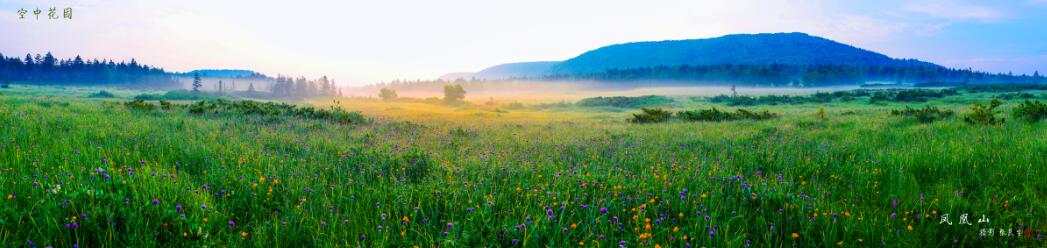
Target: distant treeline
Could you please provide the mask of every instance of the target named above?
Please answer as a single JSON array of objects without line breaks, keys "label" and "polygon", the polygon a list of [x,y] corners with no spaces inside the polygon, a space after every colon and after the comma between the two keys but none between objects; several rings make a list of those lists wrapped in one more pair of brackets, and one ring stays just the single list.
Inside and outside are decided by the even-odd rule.
[{"label": "distant treeline", "polygon": [[321,97],[334,97],[341,96],[341,90],[335,84],[334,80],[324,76],[316,80],[309,80],[304,77],[300,77],[296,79],[290,77],[278,76],[272,87],[270,98],[296,98]]},{"label": "distant treeline", "polygon": [[49,52],[44,55],[38,54],[34,56],[26,54],[24,58],[0,56],[0,82],[15,82],[31,84],[91,85],[108,85],[119,84],[148,87],[177,87],[178,83],[173,76],[162,69],[141,64],[133,59],[129,62],[118,62],[94,59],[86,60],[78,56],[72,59],[57,59]]},{"label": "distant treeline", "polygon": [[1045,83],[1047,79],[1037,72],[1032,75],[997,74],[974,71],[970,69],[953,69],[937,66],[854,66],[832,65],[796,66],[772,64],[773,65],[719,65],[697,66],[688,65],[676,66],[665,66],[625,69],[614,69],[598,73],[552,75],[539,78],[539,80],[585,80],[614,82],[650,80],[661,81],[681,81],[704,82],[750,86],[796,86],[809,87],[847,85],[858,85],[868,82],[882,81],[902,83],[926,83],[931,82],[948,85],[987,83]]}]

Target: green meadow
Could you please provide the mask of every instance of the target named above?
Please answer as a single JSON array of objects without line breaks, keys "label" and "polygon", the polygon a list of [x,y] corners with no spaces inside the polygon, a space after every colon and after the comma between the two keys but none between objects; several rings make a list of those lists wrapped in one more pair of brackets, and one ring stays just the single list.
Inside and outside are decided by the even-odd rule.
[{"label": "green meadow", "polygon": [[[16,86],[0,92],[0,247],[195,247],[202,246],[239,247],[761,247],[1044,247],[1047,215],[1047,121],[1033,122],[1011,115],[1026,99],[1003,99],[993,116],[1003,122],[967,123],[975,104],[987,104],[1001,92],[962,92],[915,101],[872,100],[878,95],[847,96],[826,101],[777,104],[719,102],[707,97],[669,96],[642,107],[662,109],[673,116],[646,124],[634,121],[646,99],[591,99],[585,106],[568,102],[461,102],[452,104],[361,98],[315,99],[291,102],[298,107],[214,101],[131,102],[135,94],[154,93],[112,89],[113,98],[87,97],[101,89]],[[714,109],[731,114],[738,110],[767,111],[774,117],[754,119],[707,111],[724,119],[678,118],[676,112]],[[950,112],[927,120],[890,112],[927,106]],[[1025,91],[1043,102],[1047,91]]]}]

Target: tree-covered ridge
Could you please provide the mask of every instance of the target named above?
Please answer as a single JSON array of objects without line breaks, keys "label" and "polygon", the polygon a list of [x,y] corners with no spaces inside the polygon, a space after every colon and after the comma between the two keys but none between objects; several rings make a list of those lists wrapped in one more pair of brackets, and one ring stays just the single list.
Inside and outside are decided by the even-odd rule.
[{"label": "tree-covered ridge", "polygon": [[138,86],[163,87],[174,87],[178,85],[175,79],[161,68],[140,64],[134,59],[129,62],[116,62],[112,60],[84,59],[79,56],[71,59],[58,59],[49,52],[43,55],[38,54],[34,55],[26,54],[24,58],[14,57],[7,57],[0,53],[0,81],[7,82],[16,82],[34,84],[94,85],[104,84],[108,85],[119,84],[128,84]]},{"label": "tree-covered ridge", "polygon": [[733,84],[749,86],[799,86],[808,87],[861,84],[866,82],[929,83],[952,85],[987,83],[1046,83],[1047,79],[1037,72],[1032,75],[997,74],[974,71],[970,69],[953,69],[936,66],[893,66],[889,65],[875,66],[823,65],[800,66],[779,64],[761,65],[741,65],[726,64],[722,65],[691,65],[647,67],[628,69],[615,69],[594,73],[550,75],[539,79],[546,80],[586,80],[616,82],[622,82],[646,80],[667,81],[703,82],[703,84]]},{"label": "tree-covered ridge", "polygon": [[689,65],[693,66],[727,64],[769,65],[778,64],[798,66],[809,65],[883,66],[900,67],[939,67],[933,64],[916,60],[895,59],[885,55],[851,46],[827,39],[800,33],[775,33],[773,34],[740,34],[704,39],[678,40],[628,43],[608,46],[590,51],[556,65],[552,72],[560,74],[597,73],[612,69],[624,69],[665,66]]}]

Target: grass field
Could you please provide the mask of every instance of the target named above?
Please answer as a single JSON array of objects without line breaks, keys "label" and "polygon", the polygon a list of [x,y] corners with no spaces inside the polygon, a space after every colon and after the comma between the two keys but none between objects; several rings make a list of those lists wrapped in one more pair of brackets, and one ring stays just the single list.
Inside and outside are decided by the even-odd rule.
[{"label": "grass field", "polygon": [[[987,102],[996,94],[968,93],[917,103],[870,103],[865,100],[816,104],[746,106],[779,114],[778,118],[762,121],[631,123],[626,120],[639,109],[564,106],[542,107],[507,107],[507,103],[446,105],[361,99],[316,99],[299,103],[323,107],[334,106],[363,113],[371,122],[344,124],[319,119],[208,112],[199,115],[179,109],[137,110],[123,106],[136,92],[115,91],[117,99],[85,98],[97,89],[65,89],[18,86],[0,91],[0,246],[78,247],[227,246],[496,247],[501,246],[542,247],[588,246],[597,247],[1043,247],[1047,223],[1047,124],[1012,120],[1010,111],[1020,100],[1006,100],[999,115],[1009,120],[999,125],[969,125],[962,120],[973,102]],[[889,110],[929,105],[955,111],[958,115],[926,124],[910,118],[888,115]],[[673,110],[738,109],[697,98],[678,97],[664,107]]]}]

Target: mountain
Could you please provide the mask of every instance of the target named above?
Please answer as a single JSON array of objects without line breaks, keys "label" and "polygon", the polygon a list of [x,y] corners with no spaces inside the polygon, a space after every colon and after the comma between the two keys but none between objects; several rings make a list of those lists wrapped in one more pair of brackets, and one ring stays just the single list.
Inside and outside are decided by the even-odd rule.
[{"label": "mountain", "polygon": [[189,76],[198,75],[202,77],[221,78],[269,78],[265,75],[254,71],[249,70],[229,69],[203,69],[199,70],[195,70],[183,73],[177,75],[184,76]]},{"label": "mountain", "polygon": [[441,79],[452,80],[460,78],[467,79],[474,77],[484,79],[494,79],[526,77],[538,77],[546,75],[551,69],[562,62],[556,61],[541,61],[537,62],[524,62],[503,64],[490,67],[476,73],[452,73],[441,76]]},{"label": "mountain", "polygon": [[772,34],[737,34],[705,39],[676,40],[626,43],[602,47],[561,62],[531,62],[504,64],[491,67],[469,76],[484,79],[501,79],[517,77],[534,77],[550,75],[572,75],[603,72],[613,69],[628,69],[664,66],[744,65],[774,65],[797,66],[826,65],[853,66],[924,67],[941,67],[931,63],[914,60],[895,59],[885,55],[822,38],[801,33],[774,33]]}]

